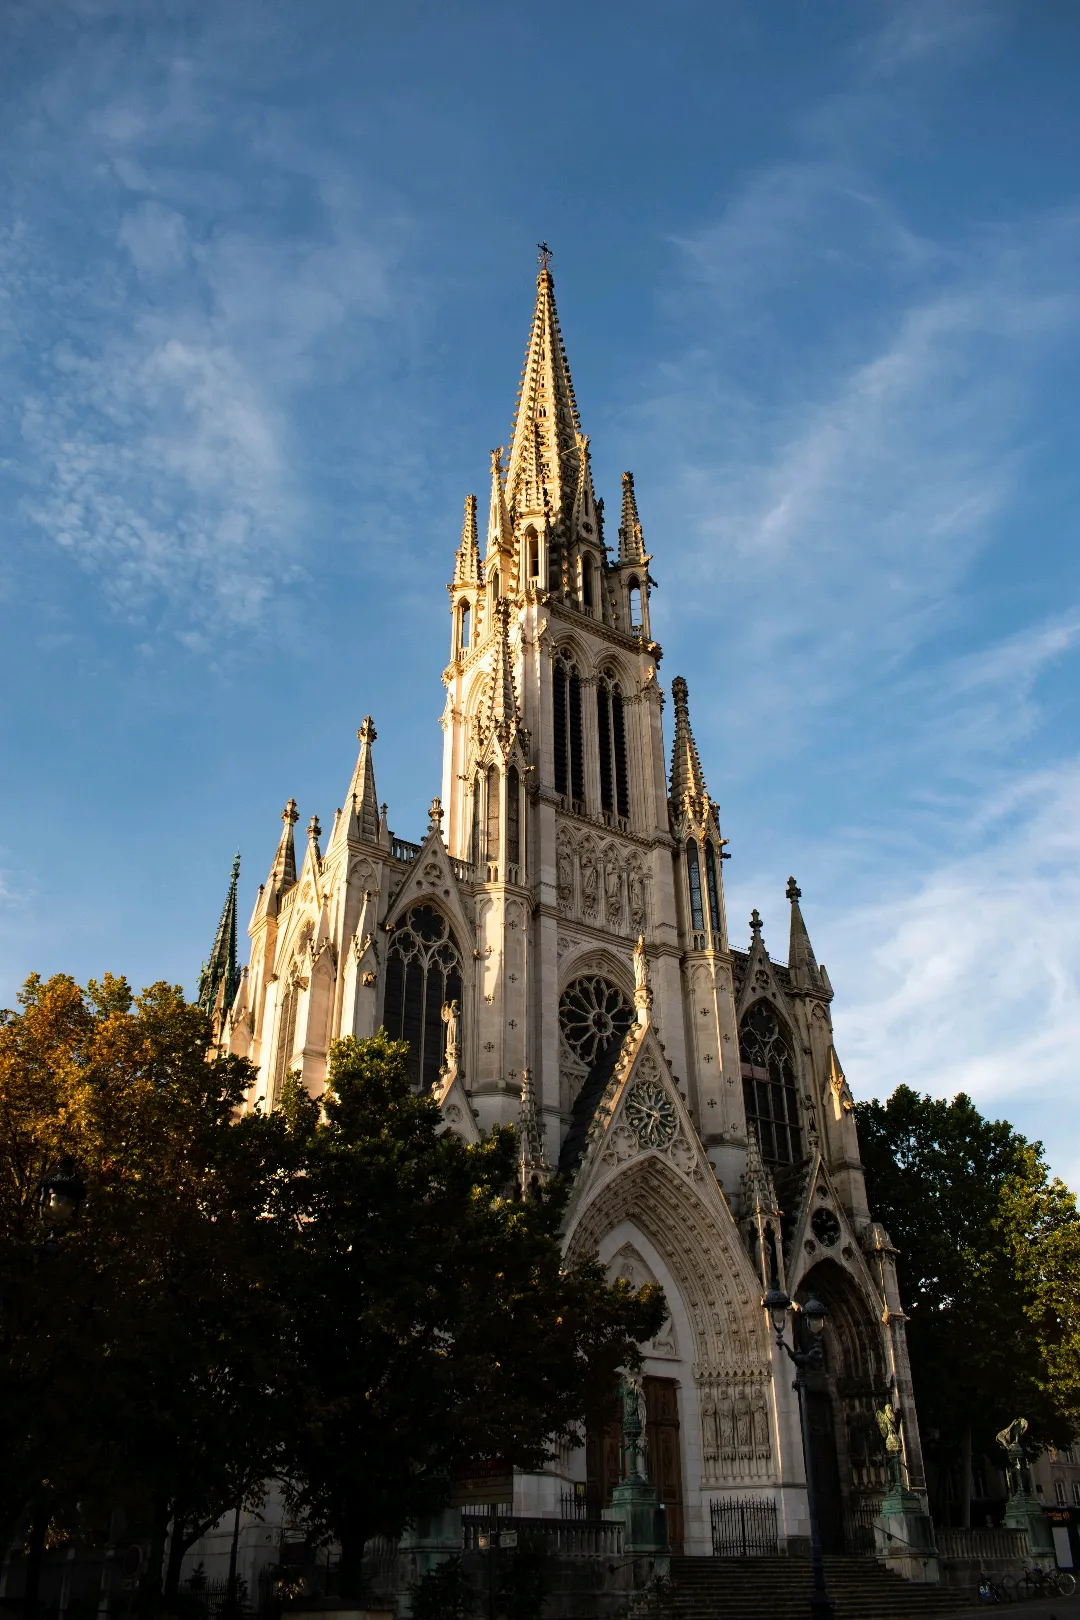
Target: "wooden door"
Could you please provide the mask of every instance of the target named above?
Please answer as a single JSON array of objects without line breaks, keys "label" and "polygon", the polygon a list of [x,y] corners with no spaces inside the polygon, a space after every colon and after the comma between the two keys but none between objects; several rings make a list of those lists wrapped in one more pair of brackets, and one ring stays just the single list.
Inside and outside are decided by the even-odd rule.
[{"label": "wooden door", "polygon": [[650,1480],[666,1508],[669,1541],[672,1553],[682,1553],[684,1534],[684,1514],[677,1384],[675,1380],[647,1376],[644,1380],[647,1418],[647,1467]]}]

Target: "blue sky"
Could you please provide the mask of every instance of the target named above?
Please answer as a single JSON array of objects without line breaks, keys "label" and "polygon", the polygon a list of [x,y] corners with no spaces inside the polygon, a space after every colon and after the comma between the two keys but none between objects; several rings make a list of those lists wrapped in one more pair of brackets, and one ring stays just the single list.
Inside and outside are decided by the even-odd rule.
[{"label": "blue sky", "polygon": [[664,679],[684,673],[706,772],[730,841],[728,912],[736,944],[756,903],[774,955],[786,951],[785,878],[797,874],[812,938],[834,981],[839,1051],[857,1095],[885,1094],[901,1081],[945,1095],[961,1088],[1045,1142],[1056,1169],[1080,1182],[1080,806],[1077,360],[1080,356],[1080,11],[1067,0],[728,0],[365,4],[360,0],[6,0],[0,19],[0,585],[5,822],[0,841],[0,1001],[32,970],[195,982],[239,845],[245,912],[271,858],[287,796],[328,824],[349,780],[359,719],[376,716],[378,785],[398,834],[417,837],[438,778],[448,576],[465,493],[485,490],[488,447],[506,440],[533,295],[536,240],[552,243],[561,319],[600,492],[616,502],[619,472],[633,468],[653,564]]}]

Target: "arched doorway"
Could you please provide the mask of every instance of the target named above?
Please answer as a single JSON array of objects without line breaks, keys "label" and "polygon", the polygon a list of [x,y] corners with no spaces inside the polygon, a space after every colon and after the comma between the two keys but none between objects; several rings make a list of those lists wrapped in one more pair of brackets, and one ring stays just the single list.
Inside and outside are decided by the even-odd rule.
[{"label": "arched doorway", "polygon": [[828,1308],[823,1338],[824,1366],[806,1375],[807,1424],[813,1484],[824,1550],[831,1553],[859,1550],[859,1528],[872,1520],[885,1489],[883,1448],[874,1413],[889,1397],[880,1332],[871,1305],[852,1277],[836,1262],[823,1259],[805,1274],[795,1294],[800,1304],[815,1294]]}]

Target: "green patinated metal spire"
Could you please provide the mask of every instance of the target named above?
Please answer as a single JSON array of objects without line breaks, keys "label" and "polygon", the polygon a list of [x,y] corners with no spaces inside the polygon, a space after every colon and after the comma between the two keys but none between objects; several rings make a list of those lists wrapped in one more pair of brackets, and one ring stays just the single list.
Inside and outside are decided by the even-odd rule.
[{"label": "green patinated metal spire", "polygon": [[241,855],[237,851],[232,866],[230,884],[209,961],[202,967],[198,988],[198,1004],[207,1014],[214,1015],[217,1011],[222,1019],[228,1013],[236,996],[241,976],[237,958],[237,894]]}]

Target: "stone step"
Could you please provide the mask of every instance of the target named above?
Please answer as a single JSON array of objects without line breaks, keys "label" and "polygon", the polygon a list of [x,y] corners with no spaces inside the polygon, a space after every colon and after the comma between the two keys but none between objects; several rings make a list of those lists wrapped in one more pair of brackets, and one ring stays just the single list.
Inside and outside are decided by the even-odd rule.
[{"label": "stone step", "polygon": [[[670,1561],[677,1620],[760,1620],[767,1604],[768,1620],[807,1620],[812,1575],[809,1560],[783,1557],[735,1559],[676,1556]],[[966,1601],[965,1595],[947,1588],[916,1585],[905,1581],[870,1557],[828,1558],[824,1561],[826,1582],[838,1620],[925,1620],[954,1612]]]}]

